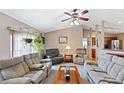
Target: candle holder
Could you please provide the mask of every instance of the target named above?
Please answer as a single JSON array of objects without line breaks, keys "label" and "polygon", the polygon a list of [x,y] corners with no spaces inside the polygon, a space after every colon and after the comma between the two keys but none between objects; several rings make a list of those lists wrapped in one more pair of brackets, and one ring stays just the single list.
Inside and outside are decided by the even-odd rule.
[{"label": "candle holder", "polygon": [[69,66],[66,66],[66,72],[65,70],[66,74],[65,72],[65,78],[67,82],[70,80],[70,70]]}]

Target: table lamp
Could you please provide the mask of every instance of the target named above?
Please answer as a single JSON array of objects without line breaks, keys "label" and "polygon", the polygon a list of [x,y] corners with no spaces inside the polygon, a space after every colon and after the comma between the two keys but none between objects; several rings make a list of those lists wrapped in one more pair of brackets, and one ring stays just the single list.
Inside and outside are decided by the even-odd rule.
[{"label": "table lamp", "polygon": [[65,49],[68,51],[68,55],[69,53],[69,51],[71,48],[68,44]]}]

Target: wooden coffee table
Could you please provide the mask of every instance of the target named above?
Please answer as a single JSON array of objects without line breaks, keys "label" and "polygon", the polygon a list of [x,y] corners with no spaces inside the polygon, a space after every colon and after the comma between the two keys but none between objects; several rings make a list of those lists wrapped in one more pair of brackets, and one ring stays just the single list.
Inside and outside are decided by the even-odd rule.
[{"label": "wooden coffee table", "polygon": [[[86,80],[81,79],[80,75],[76,66],[69,66],[70,68],[70,80],[68,81],[66,81],[65,76],[64,69],[61,69],[65,67],[66,66],[60,66],[56,74],[55,78],[53,82],[55,84],[85,84],[86,82]],[[71,71],[71,69],[72,69],[72,70]]]}]

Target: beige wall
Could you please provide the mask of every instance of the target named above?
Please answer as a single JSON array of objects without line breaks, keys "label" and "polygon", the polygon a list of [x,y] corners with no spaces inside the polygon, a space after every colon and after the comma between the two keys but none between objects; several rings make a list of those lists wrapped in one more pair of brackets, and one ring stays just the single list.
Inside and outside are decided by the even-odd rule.
[{"label": "beige wall", "polygon": [[117,34],[108,33],[104,33],[104,37],[117,37]]},{"label": "beige wall", "polygon": [[83,36],[84,38],[91,37],[96,37],[96,32],[94,31],[84,30],[83,32]]},{"label": "beige wall", "polygon": [[[46,37],[45,41],[46,41],[45,45],[46,49],[51,48],[59,48],[59,49],[61,53],[61,54],[65,54],[67,51],[65,49],[66,45],[70,45],[71,49],[70,52],[71,54],[75,54],[76,48],[78,48],[82,47],[82,33],[83,35],[82,31],[82,27],[80,26],[76,26],[78,27],[69,28],[57,31],[49,32],[45,34],[45,39]],[[68,43],[66,44],[59,44],[59,36],[67,36],[68,38]]]},{"label": "beige wall", "polygon": [[[0,59],[3,59],[11,57],[10,56],[10,40],[9,36],[10,38],[10,33],[8,29],[7,31],[7,26],[16,27],[29,27],[29,26],[18,21],[8,16],[3,14],[3,13],[0,12]],[[32,31],[37,31],[37,30],[32,28]]]}]

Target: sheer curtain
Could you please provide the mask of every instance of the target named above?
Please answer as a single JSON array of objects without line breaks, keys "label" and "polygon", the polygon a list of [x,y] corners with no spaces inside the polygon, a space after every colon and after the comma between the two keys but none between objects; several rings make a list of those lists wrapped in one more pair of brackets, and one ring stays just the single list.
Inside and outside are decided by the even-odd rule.
[{"label": "sheer curtain", "polygon": [[31,43],[29,44],[28,42],[27,45],[24,41],[24,39],[29,38],[27,39],[32,39],[36,36],[33,34],[24,32],[20,32],[14,31],[12,35],[11,33],[11,44],[10,42],[11,46],[11,50],[12,54],[11,52],[11,57],[15,57],[27,54],[37,52]]}]

